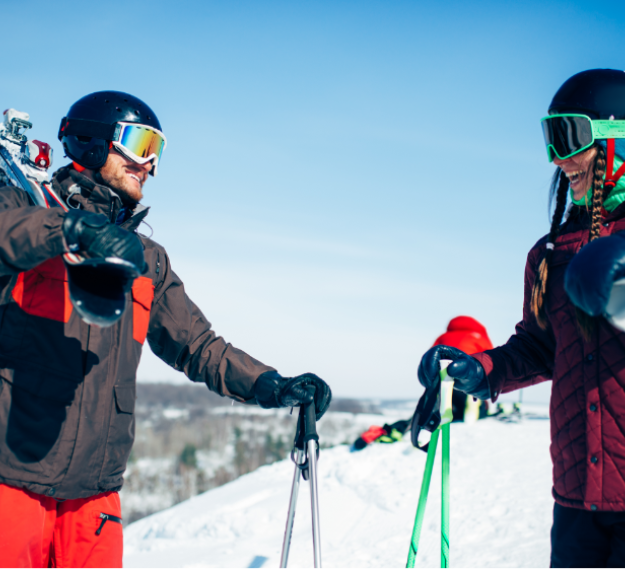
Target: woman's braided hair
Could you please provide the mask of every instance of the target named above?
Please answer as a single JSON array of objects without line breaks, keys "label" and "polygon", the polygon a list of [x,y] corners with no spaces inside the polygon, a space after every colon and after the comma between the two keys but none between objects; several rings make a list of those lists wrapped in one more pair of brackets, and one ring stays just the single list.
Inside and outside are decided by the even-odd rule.
[{"label": "woman's braided hair", "polygon": [[603,178],[606,172],[606,153],[602,146],[599,145],[596,159],[595,160],[593,174],[593,185],[591,219],[591,226],[589,242],[599,238],[600,232],[602,213],[602,208],[605,197],[605,190]]},{"label": "woman's braided hair", "polygon": [[[606,188],[603,180],[606,170],[606,153],[602,146],[598,146],[598,151],[593,168],[591,223],[589,242],[594,240],[600,237],[600,233],[603,203],[606,196]],[[591,340],[596,324],[596,318],[589,315],[580,309],[576,307],[575,310],[577,322],[583,337],[587,341]]]},{"label": "woman's braided hair", "polygon": [[[545,302],[549,267],[562,221],[566,205],[569,182],[567,177],[559,167],[553,178],[551,191],[552,199],[555,192],[556,204],[544,256],[538,268],[532,292],[530,308],[540,327],[546,330],[547,324],[545,309]],[[593,168],[590,241],[597,239],[600,235],[602,208],[605,197],[605,189],[603,179],[606,169],[606,153],[602,146],[598,144],[596,157]],[[589,340],[594,329],[595,319],[576,308],[576,314],[579,327],[585,339]]]},{"label": "woman's braided hair", "polygon": [[531,299],[531,310],[541,328],[546,329],[547,323],[544,307],[545,301],[549,266],[553,253],[555,242],[557,238],[564,214],[567,200],[567,194],[569,186],[569,180],[562,170],[558,168],[555,173],[552,181],[551,190],[551,199],[555,196],[556,204],[553,215],[545,254],[540,264],[536,273]]}]

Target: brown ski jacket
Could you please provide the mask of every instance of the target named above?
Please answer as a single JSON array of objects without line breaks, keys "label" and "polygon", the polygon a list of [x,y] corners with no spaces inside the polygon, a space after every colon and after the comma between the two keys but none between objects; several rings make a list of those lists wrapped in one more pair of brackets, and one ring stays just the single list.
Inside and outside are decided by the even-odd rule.
[{"label": "brown ski jacket", "polygon": [[[544,255],[547,239],[543,238],[529,251],[525,274],[525,296],[522,321],[516,326],[516,332],[505,345],[472,356],[481,362],[486,372],[493,400],[500,394],[552,379],[550,408],[551,434],[551,455],[553,463],[553,496],[560,505],[588,510],[625,511],[625,382],[625,334],[614,328],[603,318],[597,319],[594,335],[589,343],[584,341],[577,324],[575,311],[564,290],[564,275],[569,262],[589,238],[589,216],[585,209],[573,207],[569,218],[563,225],[557,239],[549,270],[546,301],[547,329],[542,331],[530,310],[530,301],[537,268]],[[602,219],[601,237],[625,230],[625,203]]]},{"label": "brown ski jacket", "polygon": [[[136,373],[145,339],[154,353],[172,367],[185,373],[192,381],[205,383],[211,390],[241,402],[253,401],[255,379],[271,369],[218,337],[200,310],[186,295],[183,284],[173,271],[165,248],[141,235],[149,271],[134,282],[123,317],[111,327],[101,328],[83,323],[69,301],[66,271],[61,256],[64,251],[62,228],[64,213],[60,207],[45,208],[31,205],[24,191],[9,186],[0,188],[0,482],[61,499],[82,498],[119,488],[134,438],[134,417]],[[104,214],[114,223],[124,206],[118,196],[107,187],[93,183],[70,166],[59,169],[53,179],[53,190],[73,207]],[[147,214],[147,208],[139,205],[121,227],[134,232]]]}]

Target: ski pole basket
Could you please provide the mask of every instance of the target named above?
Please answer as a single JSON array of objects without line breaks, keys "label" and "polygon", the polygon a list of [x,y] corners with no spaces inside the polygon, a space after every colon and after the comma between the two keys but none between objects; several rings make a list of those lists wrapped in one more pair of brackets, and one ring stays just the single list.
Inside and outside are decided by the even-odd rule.
[{"label": "ski pole basket", "polygon": [[[321,567],[320,527],[317,482],[317,462],[319,454],[318,435],[316,429],[316,413],[314,400],[309,404],[300,406],[296,433],[291,457],[295,465],[295,469],[292,486],[280,564],[281,569],[287,567],[300,481],[301,477],[310,482],[313,545],[314,555],[314,567]],[[305,388],[314,396],[315,386],[310,385]]]},{"label": "ski pole basket", "polygon": [[[413,445],[419,449],[427,452],[426,464],[422,482],[420,494],[406,567],[411,569],[415,564],[428,496],[434,462],[440,433],[442,432],[442,478],[441,501],[441,568],[449,568],[449,513],[450,439],[450,424],[453,419],[452,401],[453,381],[447,374],[446,370],[442,370],[440,374],[440,381],[431,389],[426,391],[419,402],[412,421],[411,436]],[[432,433],[429,443],[422,446],[418,440],[419,432],[426,429]]]}]

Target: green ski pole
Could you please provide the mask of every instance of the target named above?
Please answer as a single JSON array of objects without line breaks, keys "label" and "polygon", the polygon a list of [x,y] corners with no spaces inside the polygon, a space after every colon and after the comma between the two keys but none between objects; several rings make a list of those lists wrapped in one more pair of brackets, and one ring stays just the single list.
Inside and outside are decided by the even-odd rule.
[{"label": "green ski pole", "polygon": [[432,433],[428,448],[426,465],[422,483],[420,495],[411,541],[406,568],[414,568],[424,516],[430,485],[433,466],[436,453],[439,434],[439,428]]},{"label": "green ski pole", "polygon": [[429,490],[439,435],[441,429],[443,433],[443,440],[441,508],[441,568],[449,568],[449,484],[450,462],[450,424],[453,419],[452,397],[453,387],[453,381],[448,379],[447,370],[442,370],[440,374],[441,379],[440,410],[441,422],[438,428],[433,432],[429,443],[426,463],[417,510],[406,567],[413,568],[415,564]]},{"label": "green ski pole", "polygon": [[450,464],[450,423],[442,424],[442,468],[441,515],[441,568],[449,568],[449,528],[450,506],[449,486]]}]

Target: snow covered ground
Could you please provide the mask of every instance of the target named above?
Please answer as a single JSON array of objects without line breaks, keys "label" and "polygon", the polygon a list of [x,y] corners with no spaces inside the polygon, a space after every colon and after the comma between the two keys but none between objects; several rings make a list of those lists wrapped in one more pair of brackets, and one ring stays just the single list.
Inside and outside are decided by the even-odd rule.
[{"label": "snow covered ground", "polygon": [[[549,563],[549,535],[552,508],[549,445],[549,423],[545,410],[513,424],[489,419],[471,425],[454,424],[452,428],[450,566],[477,567],[547,567]],[[174,507],[131,524],[125,530],[125,567],[278,567],[294,465],[288,460],[269,465]],[[322,451],[319,463],[319,483],[323,563],[325,567],[401,567],[405,565],[426,455],[406,442],[389,445],[374,444],[359,452],[353,453],[344,445]],[[440,567],[440,470],[435,468],[417,562],[420,567]],[[309,567],[313,565],[308,483],[301,486],[289,563],[289,567]]]},{"label": "snow covered ground", "polygon": [[[125,483],[121,491],[122,515],[127,524],[177,504],[196,495],[234,480],[242,475],[287,457],[292,447],[297,416],[289,414],[289,409],[264,409],[242,405],[204,408],[194,405],[190,410],[171,406],[151,405],[144,399],[137,413],[136,441],[131,460],[124,475]],[[384,414],[338,411],[328,411],[317,425],[321,443],[324,448],[352,442],[371,425],[381,425],[410,417],[416,405],[414,400],[375,405]],[[194,448],[192,460],[181,463],[183,448]]]}]

